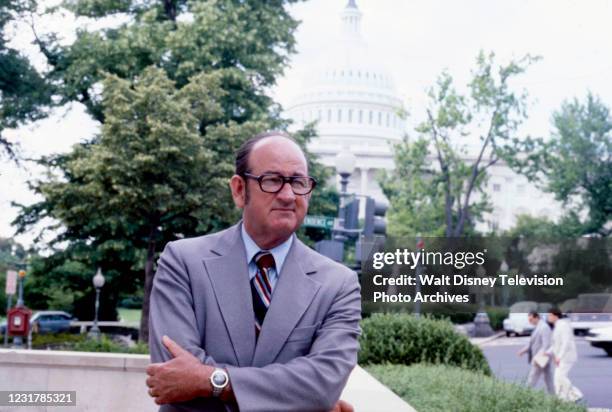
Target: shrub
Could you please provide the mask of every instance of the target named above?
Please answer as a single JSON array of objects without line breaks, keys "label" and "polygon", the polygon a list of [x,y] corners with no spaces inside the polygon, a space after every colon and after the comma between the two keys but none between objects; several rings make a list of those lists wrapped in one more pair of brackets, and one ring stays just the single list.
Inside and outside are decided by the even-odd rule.
[{"label": "shrub", "polygon": [[[426,315],[436,319],[446,319],[453,323],[458,324],[468,323],[473,321],[479,309],[477,304],[454,304],[450,305],[440,304],[423,304],[421,307],[421,312]],[[414,304],[397,303],[363,302],[362,307],[362,317],[367,318],[376,313],[405,313],[410,314],[414,312]],[[509,309],[505,307],[486,307],[486,311],[489,317],[491,325],[494,330],[499,330],[503,329],[503,320],[508,317]]]},{"label": "shrub", "polygon": [[133,354],[149,354],[148,345],[141,343],[137,343],[135,346],[131,347],[116,342],[104,335],[102,335],[100,340],[90,339],[85,339],[75,344],[71,349],[75,351],[92,352],[130,353]]},{"label": "shrub", "polygon": [[452,410],[458,412],[466,411],[473,412],[506,411],[537,412],[586,412],[585,408],[575,404],[564,402],[553,396],[548,395],[542,391],[532,389],[512,383],[507,383],[485,375],[450,366],[418,364],[413,366],[393,365],[373,365],[365,368],[373,375],[420,412]]},{"label": "shrub", "polygon": [[387,363],[405,365],[423,362],[449,364],[481,372],[490,375],[491,371],[485,357],[479,348],[471,344],[466,337],[456,332],[451,323],[445,320],[437,320],[425,317],[419,318],[406,314],[374,314],[370,318],[362,320],[362,335],[360,339],[361,349],[359,353],[359,363],[364,365]]},{"label": "shrub", "polygon": [[73,351],[94,352],[128,353],[135,354],[148,354],[148,345],[143,343],[137,343],[129,348],[126,344],[113,340],[106,335],[102,334],[100,340],[93,340],[89,338],[84,334],[74,334],[62,333],[60,334],[33,334],[32,339],[32,349],[45,349]]},{"label": "shrub", "polygon": [[69,350],[75,343],[86,339],[85,335],[65,333],[56,333],[58,334],[46,333],[44,334],[32,333],[32,349],[46,349]]}]

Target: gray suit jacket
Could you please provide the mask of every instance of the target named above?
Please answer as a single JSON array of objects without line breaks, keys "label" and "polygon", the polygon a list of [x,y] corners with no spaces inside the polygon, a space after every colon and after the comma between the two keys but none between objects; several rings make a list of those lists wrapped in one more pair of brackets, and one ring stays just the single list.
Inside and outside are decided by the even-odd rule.
[{"label": "gray suit jacket", "polygon": [[[551,341],[551,330],[548,324],[544,320],[540,320],[531,334],[529,342],[527,346],[528,362],[531,363],[532,359],[536,355],[541,351],[546,351],[550,347]],[[546,365],[549,366],[551,362]]]},{"label": "gray suit jacket", "polygon": [[[282,269],[257,344],[255,339],[254,316],[245,251],[239,228],[235,226],[218,233],[169,243],[160,257],[151,294],[150,317],[150,350],[152,363],[166,361],[172,358],[161,342],[162,335],[167,335],[206,364],[226,367],[240,411],[329,411],[338,399],[357,358],[361,313],[360,290],[356,274],[347,268],[317,253],[295,238]],[[160,411],[217,411],[236,410],[236,405],[225,405],[217,399],[199,398],[185,403],[161,406]]]}]

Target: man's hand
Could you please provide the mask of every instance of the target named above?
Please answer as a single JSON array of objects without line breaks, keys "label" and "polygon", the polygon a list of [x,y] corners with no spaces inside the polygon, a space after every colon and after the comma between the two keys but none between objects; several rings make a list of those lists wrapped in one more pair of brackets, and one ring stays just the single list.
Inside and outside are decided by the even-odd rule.
[{"label": "man's hand", "polygon": [[558,357],[556,357],[554,358],[556,366],[559,366],[560,362],[560,358]]},{"label": "man's hand", "polygon": [[354,412],[354,409],[351,404],[343,400],[339,400],[335,405],[333,409],[329,412]]},{"label": "man's hand", "polygon": [[152,364],[147,367],[146,371],[149,376],[145,382],[149,388],[149,395],[153,397],[156,404],[162,404],[186,401],[202,396],[206,397],[211,395],[212,389],[209,379],[214,368],[203,364],[194,356],[168,337],[164,336],[161,341],[174,358],[166,362]]},{"label": "man's hand", "polygon": [[523,355],[527,352],[527,349],[524,348],[520,350],[517,353],[517,354],[519,357]]}]

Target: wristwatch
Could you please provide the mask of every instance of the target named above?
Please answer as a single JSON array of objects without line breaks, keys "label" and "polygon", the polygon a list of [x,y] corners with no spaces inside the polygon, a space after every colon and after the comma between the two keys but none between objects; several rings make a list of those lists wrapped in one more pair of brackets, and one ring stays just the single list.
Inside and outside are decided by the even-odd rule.
[{"label": "wristwatch", "polygon": [[229,377],[227,373],[224,369],[216,368],[212,373],[210,377],[210,381],[213,389],[212,394],[213,397],[219,397],[224,389],[229,383]]}]

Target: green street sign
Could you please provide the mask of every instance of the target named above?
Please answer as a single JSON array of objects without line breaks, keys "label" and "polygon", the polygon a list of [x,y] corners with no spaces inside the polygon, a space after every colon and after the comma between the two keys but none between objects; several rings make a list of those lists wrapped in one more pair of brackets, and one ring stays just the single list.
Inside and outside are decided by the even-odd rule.
[{"label": "green street sign", "polygon": [[326,229],[333,229],[334,225],[335,218],[327,216],[319,216],[307,215],[304,219],[302,226],[307,227],[319,228]]}]

